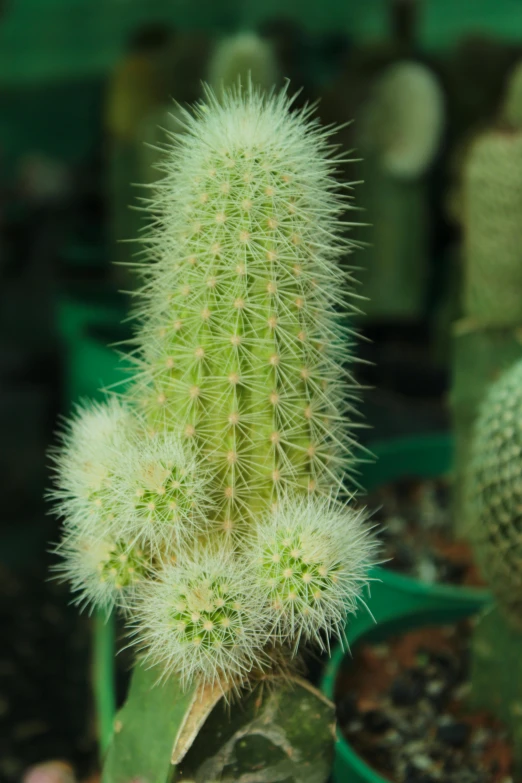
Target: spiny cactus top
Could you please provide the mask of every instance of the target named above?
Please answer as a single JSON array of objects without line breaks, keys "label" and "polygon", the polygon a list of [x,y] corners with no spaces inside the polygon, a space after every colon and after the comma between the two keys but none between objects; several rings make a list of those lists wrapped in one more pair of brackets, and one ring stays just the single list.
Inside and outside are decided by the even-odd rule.
[{"label": "spiny cactus top", "polygon": [[504,608],[519,625],[522,621],[522,362],[519,361],[496,381],[490,388],[483,402],[476,424],[469,471],[469,518],[480,566],[488,582]]},{"label": "spiny cactus top", "polygon": [[[325,646],[323,634],[342,633],[344,618],[357,605],[375,549],[364,519],[341,501],[345,476],[354,463],[352,404],[356,389],[349,370],[352,336],[344,320],[350,310],[351,277],[340,262],[352,248],[342,229],[350,194],[335,181],[336,152],[330,141],[332,129],[321,129],[308,111],[292,112],[286,93],[265,97],[252,88],[231,90],[218,99],[212,94],[191,113],[185,112],[185,126],[162,161],[164,175],[148,205],[153,217],[146,243],[147,253],[133,358],[134,379],[124,401],[78,414],[57,457],[58,497],[66,517],[64,542],[57,548],[65,555],[63,568],[84,601],[104,606],[123,605],[145,656],[185,679],[243,678],[255,667],[267,665],[283,644],[294,650],[300,639],[315,639]],[[89,469],[82,455],[91,417],[115,420],[101,449],[102,475],[93,489],[87,486]]]}]

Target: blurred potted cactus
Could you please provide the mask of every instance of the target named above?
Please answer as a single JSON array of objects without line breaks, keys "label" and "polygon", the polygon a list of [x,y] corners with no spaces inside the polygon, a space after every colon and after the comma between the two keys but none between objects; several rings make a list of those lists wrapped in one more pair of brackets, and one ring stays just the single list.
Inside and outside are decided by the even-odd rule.
[{"label": "blurred potted cactus", "polygon": [[475,427],[466,479],[466,498],[469,508],[470,535],[474,543],[479,564],[498,602],[498,606],[482,615],[474,631],[472,651],[472,699],[477,705],[494,713],[509,727],[513,739],[516,768],[519,774],[522,769],[522,697],[520,691],[522,668],[522,567],[520,480],[522,447],[522,361],[518,360],[490,387],[480,407]]},{"label": "blurred potted cactus", "polygon": [[440,84],[432,71],[420,62],[405,60],[389,65],[377,78],[362,109],[358,130],[358,145],[365,159],[361,169],[365,184],[361,192],[361,200],[373,228],[370,238],[371,245],[365,250],[361,292],[369,300],[365,310],[367,317],[375,321],[390,321],[409,322],[421,319],[425,310],[429,271],[430,218],[428,200],[428,173],[439,150],[444,129],[444,98]]},{"label": "blurred potted cactus", "polygon": [[250,79],[254,85],[268,90],[281,81],[280,70],[274,45],[267,39],[259,36],[253,32],[246,31],[218,40],[208,64],[208,80],[210,85],[216,93],[220,95],[221,90],[233,87],[237,82],[239,77],[244,84]]},{"label": "blurred potted cactus", "polygon": [[[462,299],[465,316],[454,325],[454,344],[452,401],[457,451],[454,508],[456,534],[472,541],[479,567],[499,605],[494,608],[485,591],[475,591],[475,607],[471,599],[464,607],[465,590],[452,587],[453,597],[424,585],[427,594],[439,594],[439,605],[410,601],[400,609],[392,590],[398,577],[385,575],[371,598],[379,600],[380,592],[387,588],[389,603],[397,608],[386,611],[373,601],[371,607],[380,623],[380,637],[428,623],[452,622],[459,615],[482,612],[473,630],[470,706],[492,711],[509,727],[514,743],[516,772],[522,764],[521,702],[516,684],[520,678],[520,569],[519,564],[520,470],[522,409],[519,390],[522,380],[520,313],[520,247],[518,161],[520,141],[516,123],[513,105],[516,84],[505,93],[512,102],[505,106],[498,126],[480,133],[469,147],[463,165],[463,185],[459,212],[464,225],[465,263]],[[340,740],[335,772],[336,779],[381,783],[384,779],[371,770],[344,739]],[[326,694],[332,698],[344,654],[339,649],[332,657],[323,686]],[[346,630],[351,644],[360,641],[371,628],[362,618]],[[406,463],[413,473],[413,462],[401,459],[400,472]],[[388,445],[396,464],[400,453]]]},{"label": "blurred potted cactus", "polygon": [[453,382],[451,400],[456,447],[456,515],[461,532],[466,533],[466,505],[462,492],[469,458],[473,428],[479,406],[489,385],[522,354],[522,229],[519,217],[522,200],[522,136],[516,124],[516,72],[512,84],[506,93],[497,124],[479,133],[467,151],[462,171],[461,212],[464,236],[463,261],[462,317],[453,325]]},{"label": "blurred potted cactus", "polygon": [[107,179],[106,186],[109,221],[108,236],[112,259],[121,265],[113,267],[114,280],[120,285],[128,283],[125,266],[132,262],[133,247],[130,240],[134,238],[141,227],[140,214],[136,209],[136,182],[140,180],[138,147],[135,134],[141,133],[144,120],[151,112],[168,99],[170,88],[166,55],[173,44],[174,33],[167,27],[161,24],[143,25],[130,40],[128,50],[117,64],[108,82],[105,99],[104,116]]},{"label": "blurred potted cactus", "polygon": [[[330,128],[321,129],[308,109],[291,113],[287,93],[265,97],[253,88],[228,91],[222,100],[209,91],[193,113],[185,112],[185,131],[163,160],[164,175],[150,203],[153,214],[134,342],[132,379],[124,395],[80,408],[68,426],[55,456],[57,505],[65,520],[59,571],[70,580],[80,603],[107,613],[118,607],[126,618],[138,656],[126,704],[115,720],[104,765],[103,783],[171,780],[173,775],[199,780],[238,780],[255,770],[256,780],[327,780],[333,749],[333,705],[295,673],[298,648],[310,642],[328,651],[330,636],[342,636],[346,617],[358,607],[377,548],[363,511],[351,510],[344,483],[356,463],[353,404],[358,392],[350,371],[353,337],[345,318],[350,312],[351,277],[337,262],[351,248],[338,215],[347,207],[346,196],[334,178],[336,163]],[[222,701],[229,702],[230,716],[223,714]]]}]

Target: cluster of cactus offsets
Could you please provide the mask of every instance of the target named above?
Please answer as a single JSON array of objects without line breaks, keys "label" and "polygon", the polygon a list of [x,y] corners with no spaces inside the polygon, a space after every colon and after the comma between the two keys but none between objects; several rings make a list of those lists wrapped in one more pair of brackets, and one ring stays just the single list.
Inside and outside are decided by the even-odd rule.
[{"label": "cluster of cactus offsets", "polygon": [[438,80],[428,68],[420,63],[404,60],[388,67],[377,81],[366,106],[361,125],[361,143],[379,155],[381,166],[391,176],[409,180],[421,177],[432,164],[441,142],[445,119],[444,96]]},{"label": "cluster of cactus offsets", "polygon": [[464,304],[465,314],[473,318],[480,324],[490,326],[518,326],[522,321],[522,225],[520,218],[522,207],[522,133],[500,130],[490,130],[479,136],[469,151],[464,173],[463,205],[465,232],[465,263]]},{"label": "cluster of cactus offsets", "polygon": [[153,218],[146,244],[147,262],[140,266],[143,279],[132,362],[134,379],[119,398],[78,410],[55,457],[58,507],[65,518],[61,571],[70,579],[82,602],[107,609],[122,605],[143,658],[185,683],[243,682],[252,670],[268,669],[285,648],[292,656],[301,640],[314,640],[325,648],[331,635],[341,635],[346,616],[357,609],[377,547],[363,513],[349,508],[344,478],[354,465],[353,408],[357,390],[349,369],[353,336],[347,323],[352,280],[340,259],[353,249],[341,220],[350,204],[350,187],[338,185],[334,177],[338,157],[330,128],[321,128],[308,109],[292,113],[286,92],[266,97],[251,86],[245,91],[238,87],[217,98],[211,91],[193,113],[185,112],[183,133],[173,137],[162,163],[164,174],[149,205]]},{"label": "cluster of cactus offsets", "polygon": [[469,517],[473,524],[470,532],[475,543],[479,564],[487,580],[507,615],[520,625],[522,618],[522,361],[518,361],[491,386],[483,401],[475,426],[475,434],[469,466],[468,488],[470,508]]}]

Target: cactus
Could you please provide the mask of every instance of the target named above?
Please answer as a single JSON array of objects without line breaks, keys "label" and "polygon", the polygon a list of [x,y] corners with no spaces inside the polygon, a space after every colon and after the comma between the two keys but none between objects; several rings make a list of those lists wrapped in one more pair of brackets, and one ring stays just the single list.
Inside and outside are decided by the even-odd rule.
[{"label": "cactus", "polygon": [[469,517],[473,524],[470,530],[478,564],[498,601],[498,606],[480,619],[473,636],[472,674],[473,698],[477,705],[491,710],[506,722],[511,731],[518,773],[522,772],[522,731],[520,723],[522,700],[520,665],[522,658],[522,515],[521,511],[522,433],[522,360],[518,360],[490,388],[484,398],[476,423],[467,479],[467,490],[470,509]]},{"label": "cactus", "polygon": [[478,137],[470,150],[464,174],[465,272],[464,295],[464,313],[482,325],[491,326],[518,326],[522,321],[522,228],[519,217],[522,206],[522,134],[491,129]]},{"label": "cactus", "polygon": [[522,136],[516,133],[492,129],[476,135],[466,152],[463,168],[460,209],[464,230],[463,319],[457,323],[454,332],[452,407],[457,446],[457,468],[455,520],[462,533],[468,524],[469,508],[464,501],[464,478],[470,453],[472,433],[478,407],[490,383],[521,355],[522,293],[522,238],[518,210],[522,204],[522,181],[517,160],[522,154]]},{"label": "cactus", "polygon": [[441,89],[434,75],[424,66],[416,62],[403,61],[390,66],[377,78],[369,97],[361,111],[358,144],[365,158],[360,174],[365,181],[360,198],[373,229],[368,238],[371,244],[365,251],[361,293],[369,299],[364,311],[374,319],[419,319],[423,313],[428,282],[429,214],[426,174],[440,145],[444,119],[444,107]]},{"label": "cactus", "polygon": [[452,427],[455,439],[454,494],[453,501],[456,532],[467,537],[469,524],[473,521],[470,517],[470,510],[466,500],[465,479],[471,452],[474,425],[481,402],[490,385],[508,368],[517,360],[522,357],[522,329],[482,327],[469,319],[460,319],[454,323],[452,333],[452,386],[450,399],[452,416]]},{"label": "cactus", "polygon": [[267,40],[260,37],[252,32],[244,32],[224,38],[218,42],[209,63],[208,70],[208,79],[211,86],[219,95],[223,89],[233,87],[239,79],[246,84],[250,78],[254,85],[269,90],[280,81],[279,67],[273,45]]},{"label": "cactus", "polygon": [[[351,244],[340,236],[341,196],[331,176],[334,164],[325,157],[328,136],[304,124],[303,117],[284,116],[286,97],[264,103],[254,92],[244,103],[231,96],[223,108],[212,98],[209,111],[201,110],[176,156],[165,164],[166,178],[161,182],[154,206],[161,214],[165,232],[151,241],[159,261],[150,268],[137,341],[135,399],[151,427],[170,427],[203,456],[214,471],[207,490],[215,505],[214,518],[218,530],[235,533],[287,492],[327,492],[341,485],[343,476],[354,464],[353,401],[356,390],[350,371],[343,367],[349,362],[353,337],[342,316],[348,275],[335,263]],[[285,117],[286,134],[275,134],[273,128]]]},{"label": "cactus", "polygon": [[[132,48],[117,64],[108,81],[104,110],[104,123],[107,140],[107,179],[106,186],[110,220],[109,231],[112,259],[120,264],[131,263],[134,248],[129,241],[140,227],[139,213],[135,211],[137,193],[135,186],[139,165],[136,137],[146,116],[159,104],[163,103],[169,95],[169,87],[164,80],[161,54],[167,43],[168,33],[156,31],[149,41],[146,29],[143,36],[134,41]],[[127,283],[122,265],[112,269],[117,281]]]},{"label": "cactus", "polygon": [[522,546],[520,532],[522,528],[522,509],[520,503],[520,478],[522,470],[522,361],[519,360],[491,386],[483,401],[476,423],[469,469],[469,488],[471,508],[470,519],[474,520],[471,533],[476,544],[476,550],[480,565],[500,603],[513,618],[522,621]]},{"label": "cactus", "polygon": [[[118,400],[79,410],[56,455],[58,509],[66,516],[61,569],[85,603],[103,608],[123,607],[140,659],[151,665],[162,694],[150,695],[173,735],[182,728],[192,707],[182,694],[239,691],[254,681],[290,671],[301,640],[312,640],[327,648],[331,636],[341,636],[346,618],[357,609],[376,547],[363,513],[349,509],[344,479],[356,465],[353,412],[357,389],[350,372],[352,333],[345,319],[355,308],[346,299],[352,276],[337,263],[352,247],[341,220],[350,196],[334,180],[336,161],[328,127],[322,131],[307,109],[291,113],[287,93],[266,97],[251,86],[215,95],[208,90],[206,100],[184,116],[185,128],[161,163],[165,174],[150,202],[152,225],[145,243],[151,259],[145,263],[132,362],[133,379]],[[115,736],[104,781],[121,780],[120,739]],[[137,683],[124,709],[135,727],[145,697]],[[122,753],[134,752],[135,769],[140,768],[140,743],[124,741]],[[285,688],[280,704],[287,721],[293,696]],[[302,739],[303,750],[315,730],[312,718]],[[307,696],[307,709],[319,695]]]},{"label": "cactus", "polygon": [[362,116],[361,139],[365,148],[376,153],[384,170],[391,176],[408,180],[416,179],[425,174],[432,163],[440,145],[444,126],[444,97],[438,81],[432,72],[419,62],[404,60],[389,66],[376,81]]}]

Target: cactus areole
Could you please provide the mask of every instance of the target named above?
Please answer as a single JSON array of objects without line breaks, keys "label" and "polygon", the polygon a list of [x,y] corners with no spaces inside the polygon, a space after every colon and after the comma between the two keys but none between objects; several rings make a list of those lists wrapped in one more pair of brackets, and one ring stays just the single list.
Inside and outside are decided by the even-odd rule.
[{"label": "cactus areole", "polygon": [[132,357],[132,382],[102,405],[80,407],[55,453],[57,506],[65,519],[59,570],[70,580],[81,601],[91,606],[123,608],[142,661],[153,667],[162,683],[178,678],[180,690],[221,687],[224,693],[288,668],[301,641],[313,640],[325,649],[331,636],[341,636],[347,615],[357,608],[376,550],[364,515],[349,508],[349,477],[356,461],[353,434],[357,388],[350,369],[353,339],[348,317],[355,309],[353,283],[346,259],[353,247],[346,233],[351,187],[337,183],[334,174],[341,159],[331,139],[335,129],[320,127],[309,108],[295,112],[286,91],[266,96],[251,87],[228,90],[218,98],[208,90],[205,101],[183,114],[183,133],[173,136],[161,164],[163,176],[146,204],[152,220],[143,242],[143,262],[136,264],[142,279]]}]

